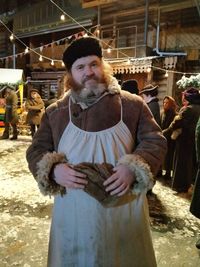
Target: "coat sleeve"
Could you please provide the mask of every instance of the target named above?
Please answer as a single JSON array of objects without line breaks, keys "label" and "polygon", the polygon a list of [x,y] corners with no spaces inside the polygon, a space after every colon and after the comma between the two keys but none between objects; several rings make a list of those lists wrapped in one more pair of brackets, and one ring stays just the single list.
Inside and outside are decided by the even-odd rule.
[{"label": "coat sleeve", "polygon": [[44,103],[42,99],[38,101],[30,101],[28,99],[25,105],[25,108],[28,110],[41,111],[44,107]]},{"label": "coat sleeve", "polygon": [[65,158],[64,154],[58,153],[55,152],[53,139],[52,132],[49,122],[48,113],[47,115],[46,111],[42,118],[41,124],[34,137],[30,146],[27,150],[26,155],[28,166],[31,172],[38,183],[39,188],[42,194],[47,195],[54,195],[59,193],[62,195],[66,193],[66,189],[54,181],[52,171],[54,166],[59,163],[66,162],[66,158]]},{"label": "coat sleeve", "polygon": [[[154,177],[157,173],[161,166],[166,154],[167,148],[167,142],[165,138],[162,133],[161,129],[155,121],[152,114],[146,104],[142,100],[142,103],[140,102],[135,109],[135,115],[137,111],[138,115],[134,116],[139,118],[138,119],[135,124],[136,134],[136,143],[132,154],[127,154],[119,159],[118,164],[123,164],[127,165],[136,176],[136,182],[133,187],[133,191],[136,193],[140,192],[144,190],[148,190],[152,188],[154,184]],[[134,136],[134,133],[131,134]]]}]

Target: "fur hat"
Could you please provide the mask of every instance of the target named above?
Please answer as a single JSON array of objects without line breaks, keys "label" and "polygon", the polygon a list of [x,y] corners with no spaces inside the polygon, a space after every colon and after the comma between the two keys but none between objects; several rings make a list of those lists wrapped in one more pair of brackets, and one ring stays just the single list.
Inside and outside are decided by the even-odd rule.
[{"label": "fur hat", "polygon": [[31,88],[30,91],[30,93],[35,92],[39,94],[39,91],[37,89],[33,88]]},{"label": "fur hat", "polygon": [[141,95],[142,94],[148,95],[155,96],[158,94],[158,85],[155,85],[155,86],[151,84],[146,85],[142,90],[141,90],[139,94]]},{"label": "fur hat", "polygon": [[66,49],[63,55],[63,61],[68,71],[69,70],[70,70],[73,64],[76,60],[80,58],[85,57],[92,55],[96,55],[97,57],[102,58],[102,48],[99,42],[96,38],[90,37],[83,37],[73,41]]},{"label": "fur hat", "polygon": [[183,94],[185,99],[190,103],[195,103],[200,101],[200,94],[198,89],[191,87],[193,88],[190,88],[184,91]]},{"label": "fur hat", "polygon": [[123,88],[121,89],[129,92],[133,94],[137,94],[137,95],[139,94],[138,83],[136,80],[132,79],[128,80],[127,80],[123,82],[121,87]]}]

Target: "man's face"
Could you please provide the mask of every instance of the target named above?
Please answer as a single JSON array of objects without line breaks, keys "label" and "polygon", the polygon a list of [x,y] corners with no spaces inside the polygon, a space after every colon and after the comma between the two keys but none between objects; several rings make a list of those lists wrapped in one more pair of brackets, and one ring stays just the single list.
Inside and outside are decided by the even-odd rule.
[{"label": "man's face", "polygon": [[76,89],[80,89],[85,88],[94,90],[98,85],[99,83],[103,83],[103,68],[102,61],[99,57],[91,55],[92,56],[83,57],[79,59],[76,60],[73,64],[71,69],[71,73],[74,85],[75,85]]},{"label": "man's face", "polygon": [[37,96],[37,92],[33,91],[31,93],[31,97],[34,98],[38,97]]}]

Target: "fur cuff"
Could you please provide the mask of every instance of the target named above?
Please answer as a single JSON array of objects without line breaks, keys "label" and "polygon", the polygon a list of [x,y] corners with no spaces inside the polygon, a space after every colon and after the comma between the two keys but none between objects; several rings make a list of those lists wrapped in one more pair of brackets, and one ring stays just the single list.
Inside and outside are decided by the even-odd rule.
[{"label": "fur cuff", "polygon": [[150,169],[150,167],[147,163],[141,156],[132,154],[128,154],[119,159],[117,165],[122,164],[128,166],[130,170],[134,173],[136,177],[136,181],[133,185],[133,192],[137,194],[145,190],[147,191],[151,189],[153,187],[154,183],[153,175]]},{"label": "fur cuff", "polygon": [[61,154],[54,152],[52,153],[46,153],[42,158],[37,164],[37,174],[36,178],[40,190],[43,195],[55,195],[60,193],[61,195],[66,194],[66,188],[56,183],[54,179],[50,176],[53,166],[58,163],[62,163],[67,162],[65,155],[60,153]]}]

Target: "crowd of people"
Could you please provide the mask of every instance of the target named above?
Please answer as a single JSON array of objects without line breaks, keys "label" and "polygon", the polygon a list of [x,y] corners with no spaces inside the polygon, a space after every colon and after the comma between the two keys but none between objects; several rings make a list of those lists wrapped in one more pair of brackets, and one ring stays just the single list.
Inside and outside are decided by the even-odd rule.
[{"label": "crowd of people", "polygon": [[[178,107],[174,98],[168,95],[163,98],[163,106],[160,110],[158,94],[159,85],[149,84],[140,89],[136,80],[126,80],[120,86],[116,78],[112,76],[110,66],[103,60],[102,49],[97,39],[90,37],[76,39],[68,46],[63,55],[63,61],[66,67],[66,86],[68,90],[61,99],[52,101],[47,108],[38,91],[34,88],[30,89],[28,97],[24,105],[27,115],[27,123],[31,128],[32,142],[27,151],[27,159],[29,168],[37,182],[42,194],[54,196],[54,205],[49,243],[48,266],[102,266],[107,267],[116,266],[155,267],[156,263],[151,237],[148,216],[147,193],[152,190],[155,183],[156,177],[160,176],[171,183],[172,189],[179,193],[184,193],[195,187],[190,210],[196,217],[200,218],[200,163],[200,94],[197,88],[187,88],[182,94],[182,107]],[[13,139],[17,139],[17,132],[16,93],[10,88],[6,88],[6,97],[5,129],[1,139],[8,139],[10,124],[13,128]],[[200,248],[200,242],[196,246]]]}]

